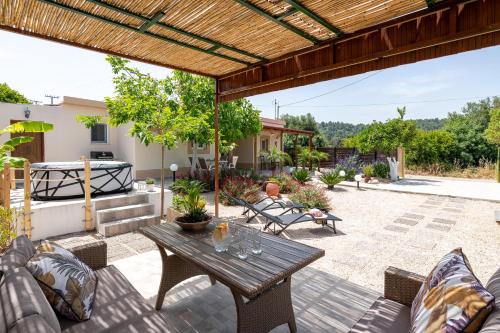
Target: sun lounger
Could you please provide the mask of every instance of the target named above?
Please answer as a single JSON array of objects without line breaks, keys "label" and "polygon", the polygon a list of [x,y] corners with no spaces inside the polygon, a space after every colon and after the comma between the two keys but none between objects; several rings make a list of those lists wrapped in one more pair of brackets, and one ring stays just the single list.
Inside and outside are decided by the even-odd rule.
[{"label": "sun lounger", "polygon": [[305,208],[303,205],[294,203],[292,201],[288,201],[266,197],[257,202],[253,204],[241,199],[232,196],[226,193],[223,193],[236,204],[245,208],[242,214],[247,216],[247,220],[246,223],[248,223],[264,211],[274,209],[282,209],[286,210],[282,213],[295,212],[301,212]]},{"label": "sun lounger", "polygon": [[[273,225],[273,234],[278,235],[282,232],[286,230],[290,225],[306,222],[316,222],[320,223],[323,227],[327,227],[333,230],[336,235],[336,228],[335,221],[341,221],[341,219],[331,214],[325,214],[325,216],[320,218],[314,216],[309,213],[294,213],[288,214],[284,213],[279,215],[272,215],[264,211],[260,213],[266,218],[267,222],[263,230],[269,229],[272,223]],[[331,227],[328,223],[328,220],[332,222]],[[277,232],[276,227],[279,227],[278,231]]]}]

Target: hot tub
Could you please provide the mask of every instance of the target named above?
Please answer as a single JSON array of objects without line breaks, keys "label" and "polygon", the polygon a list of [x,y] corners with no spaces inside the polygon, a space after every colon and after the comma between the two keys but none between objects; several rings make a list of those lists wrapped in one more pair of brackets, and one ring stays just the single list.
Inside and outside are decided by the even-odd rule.
[{"label": "hot tub", "polygon": [[[80,198],[84,197],[84,164],[81,160],[74,162],[53,162],[33,163],[31,166],[31,196],[33,200],[42,200],[40,201]],[[117,161],[90,161],[91,173],[91,196],[125,192],[132,190],[133,184],[131,170],[132,166],[130,163]]]}]

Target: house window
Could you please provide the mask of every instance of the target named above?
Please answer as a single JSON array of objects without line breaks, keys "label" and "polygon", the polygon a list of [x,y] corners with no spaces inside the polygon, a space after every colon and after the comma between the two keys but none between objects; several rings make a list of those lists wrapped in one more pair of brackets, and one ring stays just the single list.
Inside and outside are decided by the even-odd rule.
[{"label": "house window", "polygon": [[262,139],[261,142],[261,151],[269,151],[269,139]]},{"label": "house window", "polygon": [[91,127],[91,143],[104,143],[104,144],[108,143],[108,128],[107,124],[97,124]]}]

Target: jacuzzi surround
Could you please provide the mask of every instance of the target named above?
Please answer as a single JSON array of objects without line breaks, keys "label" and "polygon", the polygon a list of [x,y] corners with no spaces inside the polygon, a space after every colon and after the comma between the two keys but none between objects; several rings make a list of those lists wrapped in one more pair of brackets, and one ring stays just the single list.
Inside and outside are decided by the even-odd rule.
[{"label": "jacuzzi surround", "polygon": [[[81,160],[74,162],[53,162],[33,163],[31,166],[31,199],[41,201],[71,199],[84,197],[84,164]],[[91,197],[108,194],[127,192],[133,190],[133,183],[131,171],[132,165],[127,162],[113,161],[90,161],[91,173]]]}]

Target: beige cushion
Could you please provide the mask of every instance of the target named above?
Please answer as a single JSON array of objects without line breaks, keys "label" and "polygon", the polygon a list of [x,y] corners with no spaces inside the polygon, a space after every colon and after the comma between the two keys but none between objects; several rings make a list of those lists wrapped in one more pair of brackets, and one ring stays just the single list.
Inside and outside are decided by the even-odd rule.
[{"label": "beige cushion", "polygon": [[381,297],[376,301],[359,321],[355,325],[350,331],[350,333],[395,333],[408,332],[410,327],[410,307],[401,304]]},{"label": "beige cushion", "polygon": [[23,235],[18,237],[12,241],[10,246],[2,256],[0,256],[0,270],[6,274],[15,268],[24,267],[26,264],[35,253],[35,249],[31,241],[27,237]]},{"label": "beige cushion", "polygon": [[479,332],[482,333],[496,333],[500,332],[500,267],[493,275],[488,282],[486,286],[486,289],[495,296],[495,303],[496,307],[493,312],[489,315],[482,328]]},{"label": "beige cushion", "polygon": [[94,333],[105,332],[134,332],[145,333],[164,332],[168,331],[169,326],[161,314],[158,312],[149,304],[143,298],[120,272],[113,266],[109,266],[96,272],[98,280],[92,314],[89,320],[77,323],[61,318],[61,325],[63,332],[89,332]]},{"label": "beige cushion", "polygon": [[[45,327],[49,327],[55,332],[60,332],[60,327],[56,316],[49,304],[38,284],[27,269],[23,267],[21,268],[16,268],[6,275],[0,284],[0,332],[4,332],[7,330],[12,329],[20,331],[25,331],[21,328],[25,325]],[[34,317],[27,320],[23,320],[29,317]],[[23,326],[17,328],[17,324]]]},{"label": "beige cushion", "polygon": [[37,333],[54,333],[61,332],[55,330],[47,324],[47,322],[39,315],[30,315],[32,316],[24,317],[17,321],[16,325],[7,332],[12,333],[32,333],[30,332]]}]

